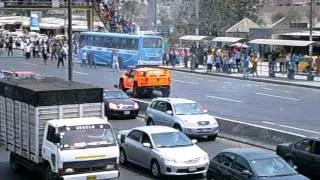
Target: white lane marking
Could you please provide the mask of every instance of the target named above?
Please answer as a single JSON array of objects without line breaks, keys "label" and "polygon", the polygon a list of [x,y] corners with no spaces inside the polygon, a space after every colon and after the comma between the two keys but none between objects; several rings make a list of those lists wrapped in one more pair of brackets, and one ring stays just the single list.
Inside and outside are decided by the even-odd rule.
[{"label": "white lane marking", "polygon": [[202,80],[204,78],[196,78],[194,79]]},{"label": "white lane marking", "polygon": [[[215,116],[213,117],[218,118],[219,118],[224,120],[238,123],[247,125],[260,128],[267,129],[275,131],[284,133],[293,135],[301,137],[306,137],[306,136],[299,134],[286,131],[273,128],[259,125],[254,124],[241,121],[234,120],[226,118]],[[132,98],[134,100],[140,102],[145,103],[149,105],[151,102],[146,101],[138,99]],[[223,114],[223,112],[220,113]]]},{"label": "white lane marking", "polygon": [[257,87],[264,87],[268,85],[265,84],[257,84],[253,86]]},{"label": "white lane marking", "polygon": [[221,100],[234,102],[241,103],[242,103],[242,101],[231,99],[220,97],[207,95],[207,97],[208,97]]},{"label": "white lane marking", "polygon": [[216,82],[216,80],[208,80],[211,82]]},{"label": "white lane marking", "polygon": [[290,91],[284,90],[286,91],[282,91],[285,93],[290,93]]},{"label": "white lane marking", "polygon": [[25,64],[34,66],[38,66],[39,65],[31,63],[25,62],[20,62],[21,64]]},{"label": "white lane marking", "polygon": [[306,129],[298,128],[290,126],[279,124],[278,124],[271,122],[266,121],[262,121],[262,123],[268,124],[272,125],[286,128],[291,129],[302,131],[313,133],[318,134],[320,134],[320,132],[315,131]]},{"label": "white lane marking", "polygon": [[255,93],[256,95],[260,95],[264,96],[273,97],[277,98],[286,99],[292,100],[299,101],[300,99],[290,97],[280,96],[268,94],[260,93]]},{"label": "white lane marking", "polygon": [[232,82],[223,82],[226,84],[232,84]]},{"label": "white lane marking", "polygon": [[268,90],[272,90],[272,88],[270,88],[262,87],[262,89]]},{"label": "white lane marking", "polygon": [[77,71],[72,71],[75,73],[84,75],[88,75],[88,73],[81,72]]},{"label": "white lane marking", "polygon": [[187,76],[183,76],[184,78],[188,78],[189,79],[194,77]]},{"label": "white lane marking", "polygon": [[173,81],[178,82],[190,84],[198,85],[199,83],[192,82],[180,80],[175,80]]}]

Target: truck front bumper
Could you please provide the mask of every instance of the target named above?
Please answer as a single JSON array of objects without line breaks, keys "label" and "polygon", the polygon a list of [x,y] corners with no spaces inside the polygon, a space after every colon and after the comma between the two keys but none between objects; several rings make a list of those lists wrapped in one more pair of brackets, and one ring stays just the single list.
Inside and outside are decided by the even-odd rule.
[{"label": "truck front bumper", "polygon": [[77,174],[69,175],[65,175],[60,178],[60,180],[98,180],[113,179],[118,178],[120,175],[120,171],[116,170],[112,171],[96,172],[95,173]]}]

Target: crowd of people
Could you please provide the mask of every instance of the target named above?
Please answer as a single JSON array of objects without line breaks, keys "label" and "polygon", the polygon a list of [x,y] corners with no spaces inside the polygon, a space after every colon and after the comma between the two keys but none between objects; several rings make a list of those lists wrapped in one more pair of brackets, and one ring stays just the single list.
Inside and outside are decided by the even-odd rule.
[{"label": "crowd of people", "polygon": [[136,27],[132,21],[132,19],[126,20],[121,13],[116,7],[114,3],[113,5],[113,1],[107,0],[101,0],[100,5],[99,3],[99,8],[103,23],[110,27],[110,32],[125,33],[135,33],[136,31]]}]

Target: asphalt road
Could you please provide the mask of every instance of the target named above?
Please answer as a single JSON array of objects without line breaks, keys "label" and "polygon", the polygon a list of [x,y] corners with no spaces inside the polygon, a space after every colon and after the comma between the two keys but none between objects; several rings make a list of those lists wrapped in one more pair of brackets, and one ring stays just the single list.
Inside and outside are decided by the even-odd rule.
[{"label": "asphalt road", "polygon": [[[8,157],[9,153],[2,148],[0,148],[0,180],[34,180],[34,174],[28,173],[29,172],[24,172],[20,174],[15,174],[11,172],[9,166]],[[242,144],[224,139],[218,138],[213,142],[204,140],[200,140],[197,144],[209,154],[211,158],[223,149],[234,147],[249,147],[248,145]],[[125,166],[121,166],[120,170],[121,174],[119,180],[149,180],[153,179],[151,173],[147,169],[141,168],[132,164],[129,164]],[[131,120],[110,120],[111,123],[116,131],[119,130],[123,130],[130,129],[135,127],[145,125],[144,120],[140,118]],[[198,179],[202,179],[196,176],[190,177],[184,177],[174,178],[179,180]],[[167,177],[168,180],[174,177]]]},{"label": "asphalt road", "polygon": [[[193,99],[208,107],[210,114],[217,116],[274,128],[303,135],[316,136],[320,136],[320,125],[319,116],[317,112],[320,104],[320,90],[311,89],[273,84],[226,78],[178,72],[174,71],[173,78],[172,97],[180,97]],[[11,70],[30,70],[42,74],[60,77],[67,78],[67,67],[63,68],[56,68],[56,62],[51,62],[47,65],[43,65],[41,59],[34,59],[27,61],[23,58],[4,58],[0,57],[0,65],[2,69]],[[107,88],[112,88],[114,84],[118,84],[118,80],[120,76],[125,71],[115,72],[106,67],[88,68],[90,67],[81,67],[76,63],[74,70],[74,80],[93,84]],[[153,97],[149,98],[143,99],[148,102]],[[159,95],[154,94],[153,98]]]}]

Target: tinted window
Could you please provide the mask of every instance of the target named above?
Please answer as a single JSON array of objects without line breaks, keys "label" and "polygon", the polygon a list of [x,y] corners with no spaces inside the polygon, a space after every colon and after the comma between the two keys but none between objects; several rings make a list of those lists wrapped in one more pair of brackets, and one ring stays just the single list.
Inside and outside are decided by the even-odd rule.
[{"label": "tinted window", "polygon": [[243,158],[239,156],[237,156],[233,164],[232,168],[236,170],[241,172],[245,170],[251,171],[250,170],[250,168],[248,162]]},{"label": "tinted window", "polygon": [[138,142],[140,141],[141,133],[138,131],[133,131],[129,133],[127,137]]},{"label": "tinted window", "polygon": [[150,143],[151,145],[151,142],[149,136],[145,133],[141,133],[143,134],[142,137],[141,141],[142,145],[144,143]]},{"label": "tinted window", "polygon": [[80,48],[85,46],[86,42],[85,35],[80,35],[79,42],[79,44]]},{"label": "tinted window", "polygon": [[232,164],[234,159],[235,159],[235,155],[228,153],[222,153],[220,154],[214,158],[214,162],[215,161],[219,164],[229,167],[231,167]]},{"label": "tinted window", "polygon": [[48,126],[47,139],[48,141],[53,142],[52,140],[53,136],[55,133],[55,128],[51,127],[53,126]]},{"label": "tinted window", "polygon": [[278,157],[270,157],[272,158],[259,159],[253,160],[250,162],[254,172],[255,172],[256,176],[261,177],[272,177],[279,176],[277,177],[284,176],[295,175],[298,173],[288,165],[282,158]]},{"label": "tinted window", "polygon": [[155,108],[156,110],[164,112],[165,111],[166,103],[167,102],[159,101],[158,101],[155,106]]},{"label": "tinted window", "polygon": [[313,153],[317,155],[320,155],[320,142],[318,141],[317,140],[314,144],[314,148]]},{"label": "tinted window", "polygon": [[303,151],[310,152],[311,150],[312,145],[313,141],[311,140],[303,140],[301,141],[296,144],[295,143],[295,147],[294,145],[295,149]]},{"label": "tinted window", "polygon": [[143,47],[146,48],[162,48],[162,41],[161,39],[151,38],[145,38],[143,41]]}]

